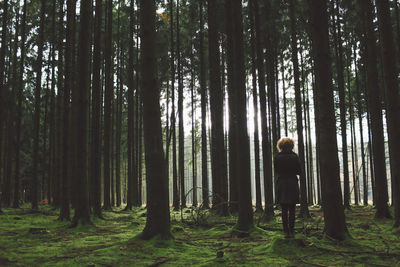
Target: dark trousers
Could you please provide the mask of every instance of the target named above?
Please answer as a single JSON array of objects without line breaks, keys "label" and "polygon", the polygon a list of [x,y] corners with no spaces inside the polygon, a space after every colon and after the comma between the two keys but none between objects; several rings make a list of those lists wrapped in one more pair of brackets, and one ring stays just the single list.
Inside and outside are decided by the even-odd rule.
[{"label": "dark trousers", "polygon": [[282,210],[282,217],[283,231],[286,233],[290,232],[292,233],[294,232],[295,216],[295,210],[296,204],[281,204]]}]

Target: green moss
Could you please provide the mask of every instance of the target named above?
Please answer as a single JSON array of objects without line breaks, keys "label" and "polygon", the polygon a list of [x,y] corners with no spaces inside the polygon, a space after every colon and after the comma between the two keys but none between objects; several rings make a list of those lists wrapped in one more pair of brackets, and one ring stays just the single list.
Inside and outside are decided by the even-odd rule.
[{"label": "green moss", "polygon": [[[144,209],[135,209],[131,212],[116,211],[112,212],[104,212],[104,220],[93,218],[93,226],[82,226],[72,229],[68,228],[70,222],[57,222],[58,211],[48,206],[40,206],[40,213],[31,213],[28,205],[18,209],[4,209],[5,214],[0,217],[0,265],[13,266],[144,266],[152,264],[159,264],[163,266],[303,266],[314,265],[337,266],[363,266],[363,264],[396,266],[400,252],[399,229],[393,229],[391,220],[373,220],[374,210],[370,207],[354,207],[347,215],[348,228],[353,237],[342,242],[337,242],[323,237],[323,225],[317,227],[315,222],[322,219],[317,210],[309,209],[316,214],[315,220],[304,222],[297,219],[296,226],[299,232],[294,239],[284,239],[279,220],[273,220],[266,223],[259,221],[244,239],[232,235],[236,218],[214,216],[210,217],[210,227],[198,226],[195,221],[190,221],[190,217],[185,217],[184,223],[180,221],[180,214],[172,221],[171,230],[175,239],[167,240],[156,238],[146,241],[138,238],[145,224]],[[34,234],[29,233],[29,228],[45,228],[45,231]],[[309,227],[305,231],[302,227]]]}]

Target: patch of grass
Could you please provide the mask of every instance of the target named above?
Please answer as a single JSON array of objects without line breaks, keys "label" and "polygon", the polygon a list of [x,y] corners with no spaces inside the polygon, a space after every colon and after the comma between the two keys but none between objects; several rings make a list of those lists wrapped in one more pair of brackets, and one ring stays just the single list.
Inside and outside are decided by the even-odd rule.
[{"label": "patch of grass", "polygon": [[[0,216],[0,266],[145,266],[149,265],[176,266],[308,266],[312,265],[329,266],[355,266],[359,265],[398,266],[400,262],[400,242],[399,229],[393,229],[393,220],[373,220],[374,210],[370,207],[352,207],[352,211],[346,211],[348,227],[352,237],[342,242],[335,242],[323,237],[323,225],[322,214],[319,207],[311,207],[312,218],[305,221],[296,220],[296,239],[284,239],[279,218],[266,222],[258,220],[247,236],[240,238],[232,233],[236,220],[235,216],[222,217],[210,215],[207,225],[203,224],[199,225],[189,219],[188,213],[184,213],[184,221],[181,221],[180,212],[172,212],[171,229],[175,239],[168,240],[154,239],[146,241],[136,238],[142,231],[145,224],[145,209],[139,208],[127,212],[119,210],[103,212],[104,219],[92,218],[93,225],[68,228],[70,222],[57,222],[58,212],[49,206],[40,206],[39,213],[32,213],[27,205],[19,209],[2,209],[6,213]],[[41,228],[37,231],[30,231],[31,228]]]}]

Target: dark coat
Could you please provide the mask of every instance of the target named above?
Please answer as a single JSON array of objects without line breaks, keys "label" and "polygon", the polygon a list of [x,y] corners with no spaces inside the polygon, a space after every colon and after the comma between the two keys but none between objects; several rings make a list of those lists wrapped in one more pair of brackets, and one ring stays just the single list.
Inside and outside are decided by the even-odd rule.
[{"label": "dark coat", "polygon": [[299,203],[299,191],[298,180],[297,175],[300,175],[301,171],[301,166],[299,158],[296,153],[292,152],[281,152],[276,155],[274,159],[274,166],[275,172],[277,176],[275,196],[276,196],[276,203],[283,204],[294,204]]}]

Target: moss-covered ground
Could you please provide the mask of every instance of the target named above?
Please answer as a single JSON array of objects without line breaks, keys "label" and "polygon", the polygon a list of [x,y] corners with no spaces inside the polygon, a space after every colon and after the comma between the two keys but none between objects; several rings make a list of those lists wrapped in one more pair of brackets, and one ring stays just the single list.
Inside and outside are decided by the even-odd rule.
[{"label": "moss-covered ground", "polygon": [[284,239],[281,230],[279,211],[273,221],[265,223],[259,215],[255,215],[255,228],[248,236],[242,237],[232,234],[236,217],[218,217],[204,211],[187,209],[181,212],[171,212],[171,230],[174,236],[173,240],[156,240],[144,241],[137,238],[145,224],[145,208],[138,208],[131,212],[127,212],[117,209],[111,212],[104,212],[104,220],[93,219],[93,225],[69,229],[70,223],[57,221],[58,210],[53,210],[49,205],[40,206],[40,212],[33,214],[27,206],[19,209],[3,209],[5,214],[0,216],[0,266],[241,266],[400,266],[400,230],[392,228],[392,220],[373,220],[374,209],[370,207],[354,207],[346,213],[348,227],[352,238],[341,242],[337,242],[324,237],[322,213],[318,208],[311,208],[312,218],[306,220],[296,219],[296,239]]}]

